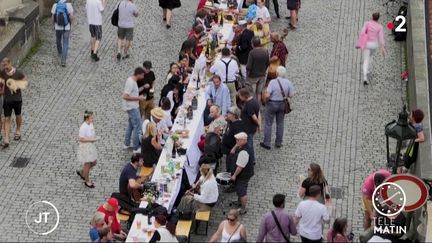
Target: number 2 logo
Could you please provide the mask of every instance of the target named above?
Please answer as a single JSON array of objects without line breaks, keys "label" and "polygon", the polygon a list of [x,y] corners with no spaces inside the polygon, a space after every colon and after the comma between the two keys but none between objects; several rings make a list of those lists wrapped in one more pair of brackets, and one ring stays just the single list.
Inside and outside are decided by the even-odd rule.
[{"label": "number 2 logo", "polygon": [[396,17],[395,20],[397,22],[401,21],[397,27],[395,28],[395,32],[406,32],[406,28],[403,28],[403,26],[404,26],[406,22],[406,18],[404,16],[400,15]]}]

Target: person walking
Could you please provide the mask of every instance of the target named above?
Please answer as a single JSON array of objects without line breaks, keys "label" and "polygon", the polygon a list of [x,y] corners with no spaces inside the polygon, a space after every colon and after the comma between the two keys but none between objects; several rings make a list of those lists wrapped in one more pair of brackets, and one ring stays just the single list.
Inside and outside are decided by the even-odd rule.
[{"label": "person walking", "polygon": [[282,146],[284,130],[285,106],[285,99],[293,98],[294,92],[294,88],[292,82],[285,78],[286,70],[282,65],[277,68],[277,78],[270,81],[266,91],[264,99],[268,100],[265,113],[264,120],[264,141],[260,143],[260,146],[266,149],[271,149],[271,137],[273,121],[276,116],[276,134],[275,147],[279,148]]},{"label": "person walking", "polygon": [[74,22],[75,18],[73,13],[74,11],[71,3],[68,3],[67,0],[59,0],[58,2],[53,4],[51,11],[52,17],[52,23],[56,33],[57,52],[60,59],[60,63],[62,67],[66,67],[66,61],[68,53],[69,45],[69,40],[71,29],[72,22]]},{"label": "person walking", "polygon": [[217,230],[213,235],[210,240],[211,243],[220,242],[240,242],[238,241],[247,242],[247,233],[245,228],[239,220],[239,214],[237,210],[231,209],[228,214],[226,219],[221,222]]},{"label": "person walking", "polygon": [[91,58],[96,62],[100,60],[97,54],[102,36],[102,26],[103,22],[102,13],[106,6],[106,0],[86,0],[86,10],[88,23],[91,36],[91,43],[90,41],[91,49]]},{"label": "person walking", "polygon": [[321,189],[318,185],[314,185],[310,187],[310,197],[306,200],[300,202],[295,212],[296,221],[298,222],[298,229],[301,239],[302,243],[315,243],[322,242],[322,233],[323,223],[330,223],[331,208],[332,206],[330,201],[327,202],[325,206],[317,201],[321,196]]},{"label": "person walking", "polygon": [[[280,18],[279,9],[279,5],[278,0],[272,0],[274,7],[276,15],[278,19]],[[270,0],[265,0],[265,5],[268,10],[269,10],[270,6]]]},{"label": "person walking", "polygon": [[181,3],[180,0],[159,0],[159,5],[163,10],[163,21],[166,22],[166,28],[169,29],[171,28],[172,13],[173,9],[181,7]]},{"label": "person walking", "polygon": [[[136,6],[132,0],[124,0],[120,2],[118,7],[119,11],[118,25],[118,29],[117,36],[118,34],[117,49],[117,55],[116,57],[119,61],[123,57],[123,59],[129,58],[130,56],[128,53],[131,43],[133,39],[134,23],[134,18],[138,16],[138,11]],[[123,52],[123,56],[122,55]]]},{"label": "person walking", "polygon": [[229,48],[225,47],[221,50],[222,57],[216,61],[214,65],[210,68],[210,72],[216,75],[220,76],[223,83],[225,83],[229,90],[230,98],[232,105],[236,106],[236,83],[235,85],[236,80],[236,76],[239,72],[239,66],[236,60],[231,57],[231,52]]},{"label": "person walking", "polygon": [[261,46],[261,42],[259,37],[254,37],[252,40],[253,49],[250,51],[246,67],[247,72],[246,79],[246,85],[256,98],[259,104],[261,101],[261,93],[264,85],[266,81],[266,75],[270,62],[268,50],[262,47]]},{"label": "person walking", "polygon": [[78,160],[82,165],[81,171],[76,171],[79,177],[84,180],[84,185],[89,188],[95,188],[94,184],[91,182],[89,177],[90,171],[96,164],[97,158],[97,150],[95,144],[94,144],[97,140],[93,123],[94,119],[93,112],[85,110],[84,115],[84,121],[80,127],[79,132]]},{"label": "person walking", "polygon": [[310,164],[307,170],[308,176],[308,177],[303,180],[299,188],[298,194],[300,198],[306,198],[311,196],[310,194],[310,190],[311,186],[318,185],[321,189],[321,197],[319,198],[319,202],[323,204],[325,204],[326,199],[328,192],[328,184],[319,165],[315,163],[310,163]]},{"label": "person walking", "polygon": [[131,135],[132,137],[134,153],[140,153],[140,147],[139,136],[141,133],[141,119],[139,109],[139,102],[145,99],[143,95],[139,95],[139,91],[137,83],[138,79],[143,79],[145,71],[141,67],[135,68],[135,70],[133,75],[126,80],[123,96],[122,95],[123,103],[123,108],[128,114],[128,125],[125,134],[124,147],[127,148],[130,146]]},{"label": "person walking", "polygon": [[297,29],[298,15],[299,10],[301,6],[301,0],[287,0],[287,7],[290,12],[290,16],[286,18],[290,19],[289,27],[293,30]]},{"label": "person walking", "polygon": [[253,162],[255,163],[255,152],[254,148],[253,139],[255,133],[261,131],[261,121],[260,108],[259,104],[256,99],[252,96],[250,91],[246,88],[241,88],[238,92],[240,99],[244,104],[241,113],[241,119],[244,123],[244,127],[248,136],[247,141],[249,146],[251,150],[251,154],[250,155]]},{"label": "person walking", "polygon": [[257,242],[290,242],[290,235],[297,235],[296,224],[292,215],[288,214],[285,210],[285,195],[281,194],[275,194],[273,198],[273,204],[275,208],[270,212],[266,213],[262,219],[261,222],[257,238]]},{"label": "person walking", "polygon": [[21,115],[22,107],[22,98],[21,89],[12,90],[7,84],[8,79],[17,80],[27,82],[26,77],[23,73],[12,66],[12,61],[8,58],[4,58],[1,63],[2,71],[0,71],[0,79],[4,80],[3,91],[4,89],[3,102],[3,108],[5,119],[5,127],[4,125],[5,133],[5,138],[3,146],[4,149],[9,147],[10,141],[11,126],[11,122],[12,110],[15,114],[15,118],[16,126],[15,134],[12,140],[19,141],[21,138],[21,129],[23,120]]},{"label": "person walking", "polygon": [[373,58],[375,52],[379,47],[382,55],[385,56],[386,50],[385,51],[384,29],[382,25],[378,22],[380,15],[378,12],[372,14],[372,20],[366,21],[363,26],[360,32],[359,37],[357,41],[356,48],[360,48],[362,50],[363,60],[362,68],[363,72],[363,84],[368,86],[369,82],[368,77],[369,71]]}]

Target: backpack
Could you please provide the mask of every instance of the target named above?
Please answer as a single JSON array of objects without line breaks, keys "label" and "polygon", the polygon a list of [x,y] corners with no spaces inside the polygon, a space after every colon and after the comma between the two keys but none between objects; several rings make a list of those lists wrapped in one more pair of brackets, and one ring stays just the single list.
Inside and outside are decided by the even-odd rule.
[{"label": "backpack", "polygon": [[117,26],[118,28],[119,14],[119,8],[120,2],[117,7],[114,11],[111,17],[111,22],[113,26]]},{"label": "backpack", "polygon": [[70,22],[69,17],[67,10],[67,5],[66,1],[62,2],[59,1],[56,6],[55,17],[55,23],[59,26],[66,27],[69,23]]}]

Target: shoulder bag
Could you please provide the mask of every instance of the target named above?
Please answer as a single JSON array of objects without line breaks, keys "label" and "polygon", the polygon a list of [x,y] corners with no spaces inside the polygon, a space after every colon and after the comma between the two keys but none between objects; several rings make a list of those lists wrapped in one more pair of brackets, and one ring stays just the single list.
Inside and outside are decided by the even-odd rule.
[{"label": "shoulder bag", "polygon": [[279,85],[280,89],[284,99],[284,112],[285,114],[289,114],[292,110],[291,105],[289,101],[289,97],[286,96],[283,89],[279,79],[277,79],[277,81]]},{"label": "shoulder bag", "polygon": [[289,238],[285,235],[279,222],[274,212],[275,211],[271,211],[272,215],[279,230],[286,241],[287,243],[291,243],[290,242]]},{"label": "shoulder bag", "polygon": [[118,27],[119,15],[119,7],[120,3],[119,3],[116,9],[116,11],[115,9],[111,17],[111,21],[112,25]]}]

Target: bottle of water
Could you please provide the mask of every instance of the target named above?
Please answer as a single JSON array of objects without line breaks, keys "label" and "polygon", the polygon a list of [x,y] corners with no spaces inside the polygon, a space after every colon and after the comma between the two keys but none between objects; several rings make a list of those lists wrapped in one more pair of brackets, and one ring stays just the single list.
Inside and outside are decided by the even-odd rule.
[{"label": "bottle of water", "polygon": [[175,176],[174,175],[174,169],[175,171],[174,165],[174,161],[171,159],[170,158],[169,165],[169,172],[171,177]]}]

